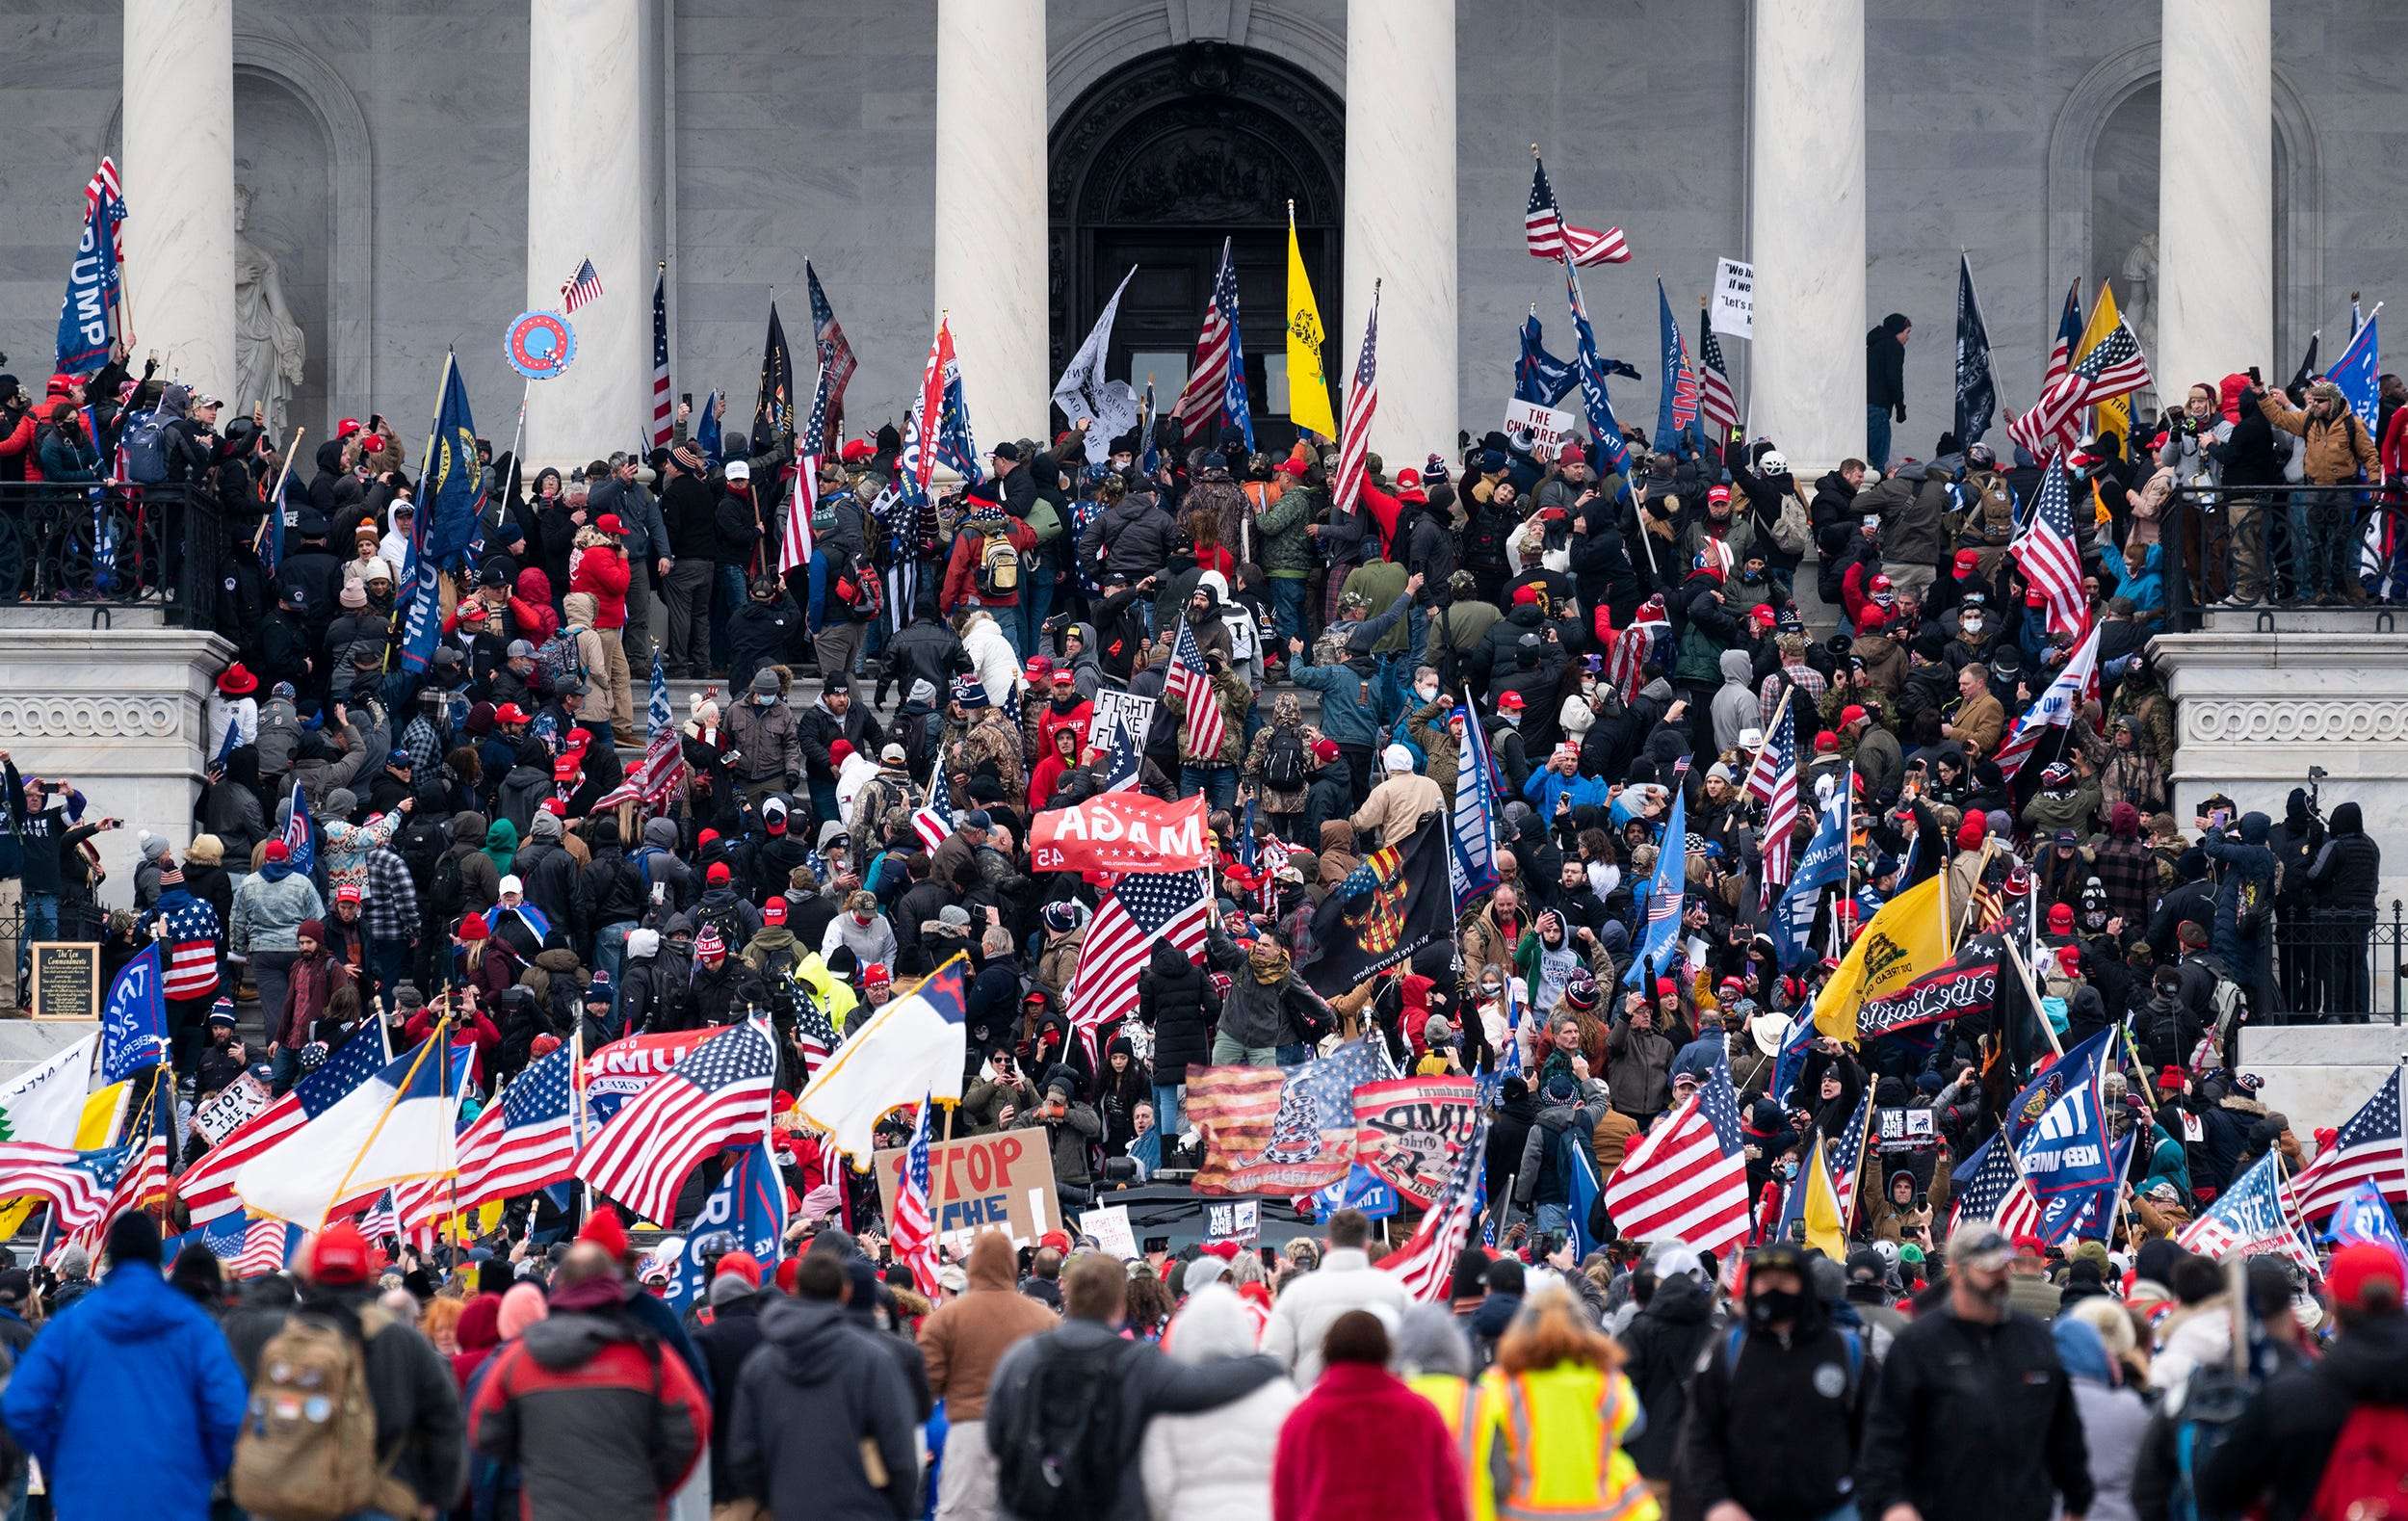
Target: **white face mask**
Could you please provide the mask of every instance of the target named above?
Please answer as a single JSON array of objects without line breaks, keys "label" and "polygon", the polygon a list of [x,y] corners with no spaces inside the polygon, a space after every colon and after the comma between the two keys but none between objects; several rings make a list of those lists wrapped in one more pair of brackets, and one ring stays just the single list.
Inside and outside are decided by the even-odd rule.
[{"label": "white face mask", "polygon": [[1438,687],[1434,684],[1426,684],[1416,687],[1421,699],[1425,702],[1435,700],[1438,695]]}]

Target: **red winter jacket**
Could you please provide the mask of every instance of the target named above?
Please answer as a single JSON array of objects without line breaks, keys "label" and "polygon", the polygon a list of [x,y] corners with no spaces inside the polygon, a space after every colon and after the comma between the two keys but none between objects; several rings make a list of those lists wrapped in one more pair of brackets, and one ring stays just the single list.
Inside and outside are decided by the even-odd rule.
[{"label": "red winter jacket", "polygon": [[561,619],[553,604],[553,590],[548,574],[539,568],[531,566],[518,573],[510,605],[518,636],[539,645],[560,631]]},{"label": "red winter jacket", "polygon": [[17,426],[0,440],[0,461],[15,461],[14,464],[0,465],[0,479],[20,479],[31,482],[42,481],[37,445],[38,424],[30,408],[19,420]]},{"label": "red winter jacket", "polygon": [[[1017,590],[1002,596],[978,591],[978,569],[986,536],[967,526],[956,536],[947,565],[941,589],[939,612],[949,618],[961,607],[1016,608],[1021,600]],[[1020,518],[1007,516],[1005,526],[1008,540],[1025,555],[1034,555],[1037,547],[1034,531]]]},{"label": "red winter jacket", "polygon": [[[1332,1364],[1288,1416],[1280,1433],[1274,1460],[1272,1521],[1468,1521],[1467,1486],[1454,1441],[1436,1406],[1381,1368],[1364,1364]],[[1374,1444],[1362,1441],[1364,1432],[1380,1433]]]},{"label": "red winter jacket", "polygon": [[595,628],[609,632],[623,629],[626,622],[626,602],[630,582],[630,568],[623,550],[615,546],[593,545],[577,553],[571,571],[571,591],[591,593],[596,599]]},{"label": "red winter jacket", "polygon": [[[475,1052],[471,1064],[470,1079],[482,1088],[485,1088],[501,1044],[500,1033],[490,1018],[482,1010],[471,1008],[455,1026],[449,1038],[454,1047],[473,1047]],[[411,1047],[423,1043],[432,1033],[436,1016],[432,1007],[422,1007],[405,1025],[405,1038]]]}]

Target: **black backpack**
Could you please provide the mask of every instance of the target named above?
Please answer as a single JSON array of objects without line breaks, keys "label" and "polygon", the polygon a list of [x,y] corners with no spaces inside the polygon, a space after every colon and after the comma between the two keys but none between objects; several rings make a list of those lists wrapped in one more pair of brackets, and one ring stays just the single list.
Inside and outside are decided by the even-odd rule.
[{"label": "black backpack", "polygon": [[998,1448],[998,1496],[1004,1511],[1023,1521],[1081,1521],[1113,1512],[1124,1472],[1123,1361],[1133,1345],[1116,1339],[1076,1350],[1057,1344],[1035,1350],[1036,1365],[1023,1398],[1011,1403],[1005,1414],[1008,1427]]},{"label": "black backpack", "polygon": [[1281,726],[1273,729],[1264,759],[1264,780],[1269,788],[1282,792],[1293,792],[1302,789],[1307,783],[1307,755],[1299,727]]}]

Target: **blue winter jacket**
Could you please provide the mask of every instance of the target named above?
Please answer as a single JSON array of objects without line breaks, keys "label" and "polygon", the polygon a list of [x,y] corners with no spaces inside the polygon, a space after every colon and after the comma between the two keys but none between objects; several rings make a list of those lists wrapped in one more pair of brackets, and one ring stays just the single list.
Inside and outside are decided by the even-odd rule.
[{"label": "blue winter jacket", "polygon": [[22,1357],[0,1401],[0,1416],[46,1474],[59,1521],[138,1516],[152,1521],[206,1521],[212,1485],[229,1467],[249,1395],[223,1334],[201,1308],[168,1284],[157,1266],[131,1262],[113,1269],[98,1285],[44,1328]]}]

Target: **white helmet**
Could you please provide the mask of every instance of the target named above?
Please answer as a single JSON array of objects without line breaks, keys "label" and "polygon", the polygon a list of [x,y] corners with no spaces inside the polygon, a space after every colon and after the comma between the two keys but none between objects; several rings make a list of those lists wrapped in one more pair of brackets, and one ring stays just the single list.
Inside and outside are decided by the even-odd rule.
[{"label": "white helmet", "polygon": [[1789,472],[1790,466],[1785,455],[1776,449],[1767,451],[1759,459],[1758,473],[1769,476],[1785,474]]}]

